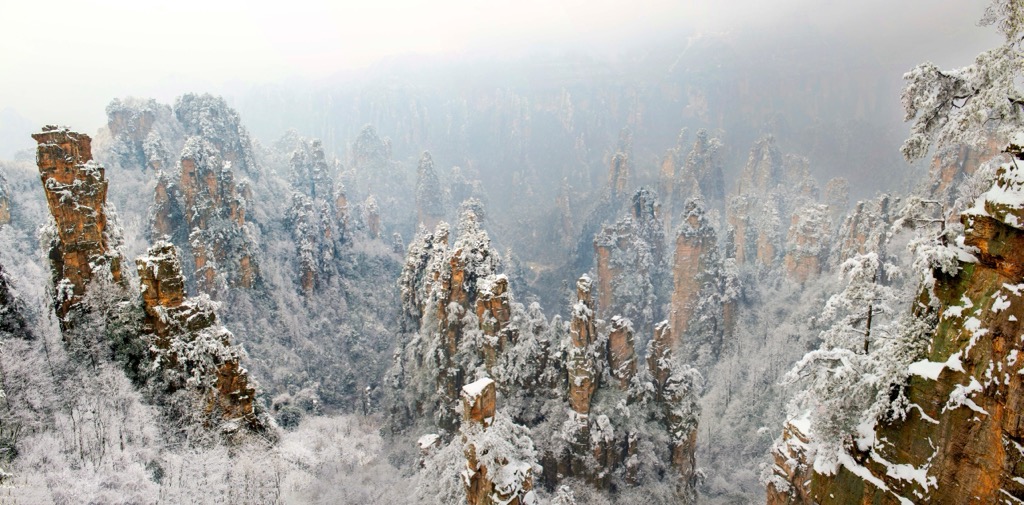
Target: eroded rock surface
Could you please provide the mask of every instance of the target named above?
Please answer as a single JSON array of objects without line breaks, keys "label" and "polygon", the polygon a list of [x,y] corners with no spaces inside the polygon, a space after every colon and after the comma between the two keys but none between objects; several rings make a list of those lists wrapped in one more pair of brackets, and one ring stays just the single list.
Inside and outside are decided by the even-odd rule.
[{"label": "eroded rock surface", "polygon": [[[850,446],[834,472],[820,473],[809,469],[809,443],[815,435],[791,420],[780,445],[775,448],[776,462],[768,491],[768,503],[807,503],[830,504],[853,503],[928,503],[949,504],[972,503],[1014,503],[1024,500],[1024,390],[1020,377],[1024,370],[1021,322],[1024,318],[1024,228],[1018,217],[1024,216],[1024,177],[1011,163],[999,170],[994,186],[961,216],[965,229],[964,243],[977,260],[961,254],[958,272],[949,276],[936,272],[934,311],[939,317],[924,358],[908,366],[909,378],[902,386],[910,406],[902,418],[880,420],[873,431],[873,444]],[[851,249],[873,239],[869,234],[850,233]]]},{"label": "eroded rock surface", "polygon": [[122,260],[108,231],[106,199],[108,185],[103,167],[92,160],[90,136],[54,126],[48,126],[32,136],[38,143],[37,162],[48,206],[57,227],[51,245],[50,257],[55,289],[55,310],[62,323],[66,323],[66,317],[75,305],[80,303],[89,283],[99,276],[116,284],[122,283],[121,266]]},{"label": "eroded rock surface", "polygon": [[184,279],[176,248],[168,242],[160,242],[149,249],[148,254],[137,259],[136,264],[140,280],[144,317],[142,330],[152,338],[151,354],[158,367],[168,394],[179,392],[192,393],[196,403],[193,407],[208,428],[218,428],[230,435],[241,428],[249,432],[266,433],[272,423],[262,411],[262,406],[257,400],[257,387],[241,364],[244,352],[232,343],[233,335],[218,323],[213,302],[205,294],[195,298],[186,297]]}]

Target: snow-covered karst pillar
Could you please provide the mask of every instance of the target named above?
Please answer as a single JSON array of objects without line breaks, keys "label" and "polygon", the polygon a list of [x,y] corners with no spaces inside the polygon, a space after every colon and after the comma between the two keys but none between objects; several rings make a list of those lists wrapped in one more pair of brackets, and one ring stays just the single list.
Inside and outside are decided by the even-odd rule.
[{"label": "snow-covered karst pillar", "polygon": [[671,300],[671,325],[677,343],[672,346],[678,348],[678,341],[686,332],[694,315],[703,284],[702,279],[711,267],[712,249],[717,248],[715,231],[706,218],[702,205],[697,201],[689,201],[683,217],[683,222],[677,232],[675,242],[675,253],[672,271],[674,287]]},{"label": "snow-covered karst pillar", "polygon": [[151,247],[145,256],[136,258],[144,315],[142,328],[150,345],[150,355],[157,367],[165,390],[170,394],[180,390],[190,390],[194,394],[196,418],[203,418],[207,428],[218,428],[228,435],[247,432],[272,433],[272,422],[263,412],[262,406],[257,399],[257,386],[241,364],[242,350],[232,344],[233,334],[218,323],[213,304],[207,295],[192,298],[186,297],[184,277],[176,248],[168,242],[161,241]]},{"label": "snow-covered karst pillar", "polygon": [[575,413],[583,415],[589,414],[591,400],[597,388],[597,381],[600,375],[594,349],[597,338],[593,298],[593,281],[585,274],[577,282],[577,302],[572,309],[572,319],[570,324],[571,344],[567,361],[570,406]]},{"label": "snow-covered karst pillar", "polygon": [[507,416],[498,417],[496,411],[496,383],[490,378],[482,378],[463,387],[461,393],[463,412],[462,435],[467,465],[462,475],[468,505],[527,505],[536,503],[536,497],[533,491],[534,455],[532,443],[523,428],[512,423]]},{"label": "snow-covered karst pillar", "polygon": [[608,359],[610,375],[617,381],[620,390],[626,391],[637,371],[637,367],[632,324],[630,320],[617,316],[612,318],[611,329],[608,339]]},{"label": "snow-covered karst pillar", "polygon": [[4,177],[2,172],[0,172],[0,228],[11,222],[11,204],[9,188]]},{"label": "snow-covered karst pillar", "polygon": [[54,306],[62,325],[66,330],[71,309],[80,303],[90,281],[101,275],[118,284],[122,282],[120,256],[113,251],[107,228],[106,200],[108,183],[102,166],[92,160],[90,136],[64,128],[46,125],[41,132],[31,135],[38,142],[37,163],[48,206],[56,226],[50,253],[55,292]]}]

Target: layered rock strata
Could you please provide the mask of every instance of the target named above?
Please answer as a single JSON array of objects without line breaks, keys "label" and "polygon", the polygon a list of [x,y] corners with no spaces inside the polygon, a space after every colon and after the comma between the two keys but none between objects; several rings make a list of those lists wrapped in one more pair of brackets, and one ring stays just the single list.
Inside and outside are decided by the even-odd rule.
[{"label": "layered rock strata", "polygon": [[55,289],[55,310],[62,324],[66,324],[68,315],[82,300],[88,284],[99,276],[116,284],[122,284],[121,264],[122,260],[114,245],[108,230],[106,200],[108,183],[102,166],[92,160],[90,136],[54,126],[48,126],[32,136],[38,143],[37,162],[48,207],[54,219],[56,229],[51,244],[50,257]]},{"label": "layered rock strata", "polygon": [[[857,435],[867,441],[847,447],[833,471],[819,471],[812,463],[814,433],[798,420],[789,422],[781,443],[775,449],[776,464],[769,479],[768,504],[912,503],[1015,503],[1024,500],[1024,393],[1020,378],[1024,368],[1021,358],[1024,307],[1024,175],[1011,163],[998,170],[994,186],[960,217],[964,226],[964,246],[955,275],[935,271],[934,310],[939,317],[924,357],[908,366],[906,383],[900,384],[909,406],[904,417],[880,419],[870,432]],[[1019,157],[1022,146],[1011,146],[1011,151]]]},{"label": "layered rock strata", "polygon": [[202,413],[208,428],[216,427],[230,433],[240,428],[253,432],[263,433],[269,429],[269,420],[261,412],[256,385],[241,365],[242,351],[232,344],[233,335],[218,323],[213,304],[205,294],[192,299],[185,294],[185,282],[176,248],[168,242],[160,242],[149,249],[148,254],[137,259],[136,264],[141,286],[141,296],[144,313],[143,330],[150,337],[152,358],[158,363],[168,394],[183,390],[196,391],[198,402],[194,409]]}]

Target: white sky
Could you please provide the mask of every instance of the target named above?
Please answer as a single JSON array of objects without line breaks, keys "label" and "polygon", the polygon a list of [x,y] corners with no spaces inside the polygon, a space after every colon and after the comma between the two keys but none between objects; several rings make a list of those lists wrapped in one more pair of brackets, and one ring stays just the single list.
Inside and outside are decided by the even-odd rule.
[{"label": "white sky", "polygon": [[153,2],[144,0],[0,0],[0,111],[9,107],[39,124],[54,122],[92,132],[104,123],[104,107],[114,96],[152,97],[167,101],[187,91],[219,92],[232,83],[255,84],[293,79],[319,79],[343,70],[358,69],[387,56],[415,54],[497,55],[541,47],[588,47],[609,48],[650,34],[676,30],[723,31],[765,28],[783,30],[800,24],[835,33],[869,52],[910,54],[909,64],[930,59],[944,65],[969,64],[970,56],[998,41],[993,30],[974,27],[985,3],[950,0],[472,0],[344,0],[333,2],[318,0],[178,0]]}]

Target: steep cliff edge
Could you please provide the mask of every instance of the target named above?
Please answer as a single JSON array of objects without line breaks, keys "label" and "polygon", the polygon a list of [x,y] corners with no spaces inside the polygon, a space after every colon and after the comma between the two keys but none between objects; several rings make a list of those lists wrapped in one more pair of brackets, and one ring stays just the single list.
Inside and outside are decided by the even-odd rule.
[{"label": "steep cliff edge", "polygon": [[882,416],[875,426],[861,425],[833,465],[815,461],[815,435],[805,422],[791,421],[774,453],[776,463],[768,480],[768,503],[1016,503],[1024,500],[1024,390],[1021,379],[1024,367],[1021,321],[1024,317],[1024,174],[1019,169],[1021,146],[1012,144],[1010,150],[1019,159],[998,169],[993,186],[960,216],[965,230],[955,276],[936,273],[933,305],[939,318],[925,356],[907,367],[907,380],[900,386],[906,399],[902,416]]},{"label": "steep cliff edge", "polygon": [[148,254],[135,260],[141,284],[142,303],[144,311],[143,331],[149,335],[150,352],[159,369],[163,385],[168,394],[182,392],[191,398],[194,410],[188,414],[200,418],[207,428],[218,428],[225,434],[233,435],[241,428],[257,433],[268,433],[273,424],[256,400],[257,390],[255,384],[241,364],[242,350],[232,344],[233,334],[217,322],[214,303],[204,294],[194,298],[186,297],[185,282],[176,248],[168,242],[160,242],[149,249]]},{"label": "steep cliff edge", "polygon": [[69,312],[82,301],[88,283],[101,276],[119,284],[123,282],[121,272],[122,259],[113,246],[114,241],[108,233],[106,199],[108,185],[103,167],[92,160],[90,136],[54,126],[45,126],[41,132],[31,135],[38,142],[37,163],[48,206],[56,225],[51,244],[50,256],[55,293],[54,303],[56,312],[63,326],[69,324]]},{"label": "steep cliff edge", "polygon": [[[578,279],[570,320],[546,319],[537,303],[526,308],[513,298],[507,276],[498,273],[501,264],[472,209],[463,214],[457,237],[450,245],[447,225],[443,223],[432,233],[423,231],[410,247],[400,282],[408,334],[399,344],[390,380],[393,392],[390,423],[395,432],[413,425],[448,443],[458,430],[472,434],[519,433],[540,459],[532,474],[537,486],[551,491],[568,482],[634,495],[650,490],[644,484],[655,482],[659,499],[693,501],[699,476],[694,464],[700,374],[684,364],[673,348],[674,341],[667,322],[660,323],[645,360],[640,360],[631,320],[616,315],[609,324],[596,316],[598,285],[585,275]],[[486,379],[503,405],[495,424],[481,431],[473,416],[460,416],[450,408],[474,381]],[[471,503],[487,503],[495,488],[486,473],[480,473],[473,453],[467,453],[471,472],[465,475],[466,494]],[[514,479],[516,489],[529,492],[529,472]],[[429,473],[439,462],[428,460],[425,465]],[[661,233],[659,222],[651,228]]]}]

